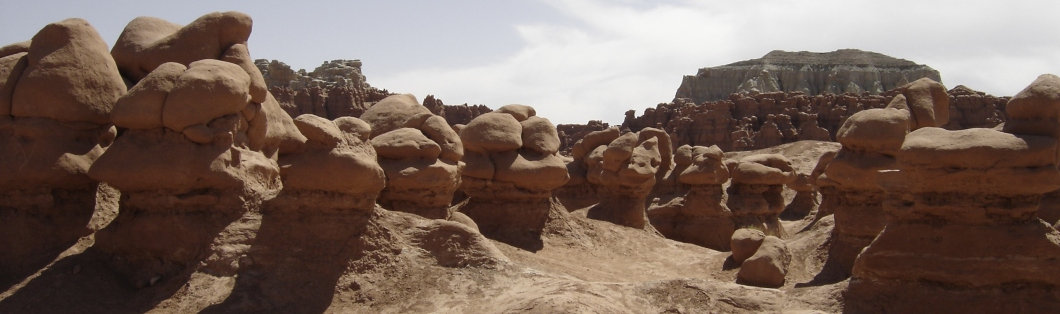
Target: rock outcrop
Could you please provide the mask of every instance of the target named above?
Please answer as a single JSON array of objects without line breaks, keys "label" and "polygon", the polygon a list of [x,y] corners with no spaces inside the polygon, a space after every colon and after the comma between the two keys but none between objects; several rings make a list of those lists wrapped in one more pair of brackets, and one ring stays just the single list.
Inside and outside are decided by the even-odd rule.
[{"label": "rock outcrop", "polygon": [[647,128],[637,132],[630,132],[623,134],[613,127],[606,130],[591,133],[572,149],[573,159],[569,168],[572,176],[592,186],[598,198],[598,203],[588,210],[588,217],[638,229],[654,230],[646,217],[646,198],[658,180],[662,179],[673,166],[672,146],[667,134],[657,129]]},{"label": "rock outcrop", "polygon": [[412,94],[390,96],[375,104],[362,115],[364,125],[356,128],[365,131],[379,157],[379,163],[386,173],[387,185],[379,199],[381,205],[389,209],[414,213],[428,218],[439,219],[450,219],[449,206],[460,183],[460,161],[464,154],[463,144],[459,136],[442,117],[433,114],[425,107],[420,105]]},{"label": "rock outcrop", "polygon": [[98,182],[87,175],[90,166],[112,143],[118,132],[110,122],[110,115],[119,97],[127,91],[117,67],[108,52],[106,44],[93,27],[82,19],[68,19],[45,26],[29,41],[0,48],[0,170],[0,287],[6,287],[46,264],[81,237],[90,233],[88,226],[95,207]]},{"label": "rock outcrop", "polygon": [[302,114],[312,114],[329,119],[334,119],[345,116],[358,117],[374,104],[391,94],[387,91],[378,89],[370,85],[361,70],[362,62],[358,60],[334,60],[326,62],[309,73],[304,70],[293,71],[288,65],[276,60],[256,59],[253,64],[262,74],[268,89],[276,97],[282,108],[292,116],[298,116]]},{"label": "rock outcrop", "polygon": [[532,107],[521,105],[507,105],[492,112],[479,116],[458,131],[465,150],[463,158],[464,165],[460,188],[467,196],[467,200],[458,205],[458,211],[470,217],[485,236],[525,249],[534,250],[541,247],[541,235],[551,222],[564,219],[568,213],[559,202],[551,198],[552,191],[562,186],[570,179],[564,161],[558,156],[559,140],[556,129],[549,120],[538,116]]},{"label": "rock outcrop", "polygon": [[[730,240],[736,227],[732,212],[722,204],[723,194],[722,185],[729,180],[729,171],[723,161],[723,152],[715,146],[707,147],[698,147],[681,146],[674,155],[675,168],[657,184],[655,191],[657,202],[653,202],[646,212],[652,226],[666,237],[675,240],[690,243],[717,250],[726,251],[730,249]],[[675,186],[663,192],[658,188],[660,184],[669,184],[672,179]],[[666,201],[662,201],[659,197],[668,193],[678,194]]]},{"label": "rock outcrop", "polygon": [[847,120],[837,136],[843,147],[825,169],[825,173],[838,192],[829,196],[838,198],[834,211],[836,224],[835,233],[829,257],[843,270],[849,270],[857,254],[875,238],[885,225],[885,217],[882,205],[885,199],[884,191],[878,184],[880,171],[895,169],[895,158],[908,132],[919,128],[941,126],[949,121],[949,100],[943,85],[928,79],[921,79],[897,89],[902,93],[893,99],[887,108],[862,111]]},{"label": "rock outcrop", "polygon": [[753,255],[742,261],[739,272],[737,274],[737,282],[749,285],[775,288],[783,286],[785,282],[789,264],[791,263],[792,256],[787,246],[780,238],[773,236],[765,236]]},{"label": "rock outcrop", "polygon": [[810,95],[852,93],[859,94],[863,92],[878,94],[921,78],[927,78],[940,81],[939,73],[930,67],[902,59],[898,59],[877,53],[852,49],[843,49],[827,53],[772,51],[761,58],[743,61],[716,67],[700,69],[696,75],[684,77],[674,98],[689,98],[697,103],[724,99],[735,93],[755,91],[762,92],[802,92]]},{"label": "rock outcrop", "polygon": [[[280,191],[280,169],[274,157],[305,140],[291,120],[256,82],[261,82],[260,73],[249,65],[250,59],[245,45],[250,29],[250,18],[238,12],[209,14],[183,27],[153,18],[138,18],[127,26],[113,52],[124,75],[135,82],[129,93],[118,99],[111,116],[116,126],[125,130],[112,146],[95,161],[88,173],[94,179],[105,182],[121,191],[120,213],[113,223],[96,234],[97,241],[93,249],[111,257],[111,267],[133,285],[143,287],[171,278],[183,276],[201,263],[219,273],[233,272],[248,238],[231,243],[211,243],[221,233],[244,232],[246,213],[257,212],[265,200],[273,198]],[[216,47],[215,42],[227,43]]]},{"label": "rock outcrop", "polygon": [[1036,216],[1042,194],[1060,187],[1060,174],[1057,170],[1058,109],[1060,105],[1060,76],[1043,75],[1009,101],[1006,109],[1009,119],[1002,131],[980,128],[955,131],[926,127],[909,133],[896,153],[897,169],[882,173],[881,183],[888,196],[884,205],[887,215],[886,227],[857,258],[846,297],[851,312],[931,312],[936,311],[1051,312],[1060,304],[1059,281],[1054,274],[1060,272],[1060,233]]},{"label": "rock outcrop", "polygon": [[759,154],[745,157],[739,160],[733,160],[729,164],[732,181],[726,192],[728,193],[727,207],[731,210],[737,228],[753,228],[762,230],[768,235],[783,237],[787,234],[779,220],[779,214],[783,211],[785,203],[782,193],[784,186],[792,182],[795,176],[790,160],[780,154]]}]

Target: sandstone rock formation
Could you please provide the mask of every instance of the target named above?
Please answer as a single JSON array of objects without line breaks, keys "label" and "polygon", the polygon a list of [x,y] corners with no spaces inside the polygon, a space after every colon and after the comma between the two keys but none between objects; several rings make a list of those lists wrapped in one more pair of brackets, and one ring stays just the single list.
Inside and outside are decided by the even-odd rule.
[{"label": "sandstone rock formation", "polygon": [[1007,107],[1008,120],[1003,131],[988,129],[973,129],[954,131],[928,127],[911,132],[896,153],[897,169],[882,174],[881,183],[888,195],[884,205],[887,215],[886,228],[857,258],[847,296],[850,311],[913,312],[947,311],[1050,312],[1059,305],[1057,273],[1060,269],[1060,233],[1036,216],[1041,195],[1060,187],[1060,174],[1057,170],[1058,109],[1060,105],[1060,76],[1043,75],[1011,99]]},{"label": "sandstone rock formation", "polygon": [[828,165],[825,171],[828,179],[835,183],[836,192],[835,222],[835,236],[829,257],[844,270],[850,269],[855,258],[862,248],[869,244],[884,227],[885,219],[882,205],[885,198],[883,189],[877,184],[879,171],[895,169],[895,157],[908,131],[924,127],[936,127],[948,123],[949,99],[942,84],[926,79],[921,79],[897,89],[902,93],[893,99],[887,108],[862,111],[847,120],[837,136],[843,147]]},{"label": "sandstone rock formation", "polygon": [[124,75],[136,83],[129,92],[116,102],[111,118],[124,132],[92,166],[88,173],[93,178],[107,183],[122,192],[120,213],[113,223],[97,234],[95,250],[112,257],[112,268],[135,286],[153,285],[158,281],[186,275],[190,268],[203,263],[221,273],[234,271],[244,243],[211,243],[220,233],[239,232],[246,213],[260,210],[262,202],[275,196],[281,188],[280,170],[274,156],[287,152],[306,140],[298,131],[291,120],[256,82],[261,82],[260,73],[248,65],[250,58],[245,45],[250,29],[250,18],[235,12],[209,14],[184,27],[153,18],[138,18],[128,25],[113,52]]},{"label": "sandstone rock formation", "polygon": [[750,91],[767,92],[780,92],[797,91],[812,95],[830,93],[834,94],[867,92],[873,94],[878,94],[921,78],[927,78],[940,81],[939,73],[930,67],[872,52],[849,49],[842,49],[827,53],[772,51],[761,58],[743,61],[716,67],[700,69],[696,75],[684,77],[675,98],[689,98],[697,103],[728,98],[730,94]]},{"label": "sandstone rock formation", "polygon": [[796,193],[791,202],[789,202],[781,213],[781,218],[793,220],[802,218],[817,211],[820,204],[818,197],[819,197],[818,188],[812,180],[809,174],[796,173],[795,178],[787,186]]},{"label": "sandstone rock formation", "polygon": [[442,117],[433,114],[417,102],[413,95],[391,95],[369,108],[361,117],[368,123],[361,127],[371,139],[371,144],[379,156],[379,162],[385,171],[388,185],[378,200],[386,208],[414,213],[428,218],[445,219],[451,217],[448,210],[454,193],[460,184],[460,161],[464,154],[463,144],[459,136]]},{"label": "sandstone rock formation", "polygon": [[673,165],[672,146],[667,134],[657,129],[647,128],[640,131],[621,134],[616,127],[605,130],[591,133],[572,149],[573,159],[570,167],[572,177],[585,178],[585,182],[591,185],[597,194],[599,202],[588,210],[588,217],[639,229],[653,230],[646,216],[646,197],[652,190],[656,182],[664,177]]},{"label": "sandstone rock formation", "polygon": [[[727,99],[705,102],[694,102],[689,99],[676,99],[672,102],[645,109],[639,116],[633,111],[628,111],[621,127],[635,131],[645,127],[660,128],[670,134],[675,145],[709,146],[718,145],[723,151],[740,151],[766,148],[772,145],[803,140],[834,140],[838,131],[847,118],[858,112],[869,109],[886,107],[901,91],[896,88],[879,95],[861,94],[834,94],[810,95],[799,92],[747,93],[729,95]],[[942,127],[949,129],[959,129],[971,127],[994,127],[1005,120],[1004,105],[1009,97],[995,97],[960,86],[949,91],[951,121]],[[572,144],[579,138],[573,137],[568,143]]]},{"label": "sandstone rock formation", "polygon": [[750,285],[766,287],[780,287],[785,283],[785,279],[792,256],[784,242],[780,238],[773,236],[765,236],[753,255],[742,261],[737,277],[738,282]]},{"label": "sandstone rock formation", "polygon": [[558,154],[559,140],[555,127],[547,119],[538,117],[532,107],[520,105],[508,105],[474,119],[458,132],[464,147],[463,168],[460,188],[469,198],[460,204],[459,211],[472,218],[485,236],[526,249],[533,250],[541,246],[540,235],[550,221],[563,219],[567,211],[555,200],[550,198],[552,191],[566,183],[570,179],[565,164]]},{"label": "sandstone rock formation", "polygon": [[326,62],[309,73],[304,70],[293,71],[288,65],[276,60],[256,59],[253,63],[262,74],[268,88],[277,98],[282,108],[292,116],[311,114],[330,119],[334,119],[345,116],[359,117],[373,104],[390,95],[388,91],[372,87],[367,81],[361,70],[362,64],[361,60],[334,60]]},{"label": "sandstone rock formation", "polygon": [[791,161],[782,155],[774,154],[761,154],[748,156],[730,163],[730,171],[732,175],[732,181],[726,192],[728,196],[727,207],[731,210],[738,228],[754,228],[762,230],[768,235],[783,237],[786,233],[779,220],[779,215],[784,209],[785,201],[781,194],[785,185],[791,183],[795,177],[794,170],[791,165]]},{"label": "sandstone rock formation", "polygon": [[116,102],[126,89],[115,63],[107,51],[107,46],[93,27],[82,19],[68,19],[45,26],[29,41],[0,48],[0,170],[0,287],[6,287],[50,261],[82,236],[89,234],[88,224],[93,214],[98,182],[86,175],[91,165],[111,145],[118,131],[111,125],[109,116]]},{"label": "sandstone rock formation", "polygon": [[[722,186],[729,178],[729,170],[723,162],[723,153],[717,146],[705,147],[690,147],[686,145],[678,148],[674,158],[676,165],[669,176],[663,179],[660,183],[668,183],[672,176],[677,186],[672,188],[678,195],[666,201],[653,202],[646,212],[651,225],[668,238],[723,251],[730,250],[730,240],[735,230],[735,225],[732,212],[722,204],[723,194]],[[667,193],[656,189],[654,196]]]},{"label": "sandstone rock formation", "polygon": [[766,237],[765,233],[760,230],[748,228],[742,228],[737,230],[732,234],[731,241],[732,253],[731,257],[734,263],[738,265],[743,263],[748,258],[756,253]]}]

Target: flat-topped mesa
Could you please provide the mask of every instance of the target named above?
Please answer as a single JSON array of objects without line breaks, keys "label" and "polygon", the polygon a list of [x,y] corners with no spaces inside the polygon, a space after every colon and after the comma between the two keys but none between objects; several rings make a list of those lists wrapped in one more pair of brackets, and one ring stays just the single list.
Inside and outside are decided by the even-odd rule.
[{"label": "flat-topped mesa", "polygon": [[762,230],[768,235],[784,237],[786,233],[779,221],[779,215],[784,209],[784,199],[782,195],[784,186],[791,183],[795,178],[794,170],[789,159],[780,154],[757,154],[745,157],[739,160],[730,161],[728,166],[732,175],[732,182],[727,190],[728,196],[727,206],[732,211],[737,228],[754,228]]},{"label": "flat-topped mesa", "polygon": [[91,230],[87,228],[95,207],[98,182],[87,175],[89,167],[112,142],[117,134],[108,117],[116,101],[127,90],[114,61],[107,52],[107,45],[93,27],[82,19],[68,19],[45,26],[29,41],[0,47],[0,169],[0,286],[6,286],[34,272]]},{"label": "flat-topped mesa", "polygon": [[[251,60],[245,45],[240,43],[217,47],[213,45],[199,46],[219,39],[182,40],[187,36],[226,36],[232,33],[249,32],[249,26],[227,24],[210,14],[182,28],[147,18],[158,23],[141,23],[134,19],[118,41],[156,42],[158,49],[143,49],[131,57],[137,60],[154,60],[129,69],[123,75],[137,81],[128,93],[118,99],[110,116],[117,127],[125,129],[108,151],[99,157],[88,172],[91,177],[109,184],[122,192],[121,211],[113,223],[98,233],[94,249],[114,256],[111,266],[138,287],[181,273],[204,262],[209,267],[221,265],[218,271],[231,271],[232,260],[243,254],[238,250],[211,251],[210,242],[226,228],[238,228],[241,224],[230,224],[247,213],[258,211],[264,201],[275,197],[281,188],[280,170],[274,156],[294,150],[307,139],[298,131],[292,120],[264,90],[254,87],[261,74],[247,63]],[[201,51],[204,46],[212,52],[208,55],[184,56],[180,51]],[[227,243],[240,248],[246,243]],[[145,237],[159,240],[144,242]],[[203,29],[214,30],[203,35]]]},{"label": "flat-topped mesa", "polygon": [[564,185],[570,178],[565,164],[558,154],[559,140],[556,128],[548,119],[538,117],[533,107],[522,105],[508,105],[477,117],[458,131],[464,147],[463,168],[460,188],[469,198],[457,209],[473,219],[484,235],[519,247],[540,246],[540,233],[549,221],[565,218],[566,209],[551,197],[552,191]]},{"label": "flat-topped mesa", "polygon": [[887,215],[887,226],[857,258],[846,297],[849,311],[857,312],[872,311],[895,312],[958,312],[990,310],[1000,312],[1053,312],[1060,304],[1060,278],[1054,275],[1060,272],[1060,233],[1036,216],[1041,195],[1060,187],[1060,173],[1057,169],[1057,132],[1060,128],[1060,76],[1042,75],[1007,104],[1009,119],[1003,132],[992,129],[973,129],[950,131],[937,128],[923,128],[909,133],[897,154],[897,170],[883,172],[880,183],[889,195],[884,205]]},{"label": "flat-topped mesa", "polygon": [[900,87],[901,94],[894,97],[886,108],[865,110],[852,115],[844,124],[837,134],[837,139],[843,146],[826,168],[825,174],[837,190],[834,210],[836,225],[834,231],[835,238],[828,257],[840,266],[842,270],[849,270],[856,256],[885,226],[885,218],[882,206],[885,191],[877,184],[879,171],[895,169],[895,157],[909,131],[924,127],[945,125],[948,120],[948,98],[944,85],[925,78]]},{"label": "flat-topped mesa", "polygon": [[575,149],[574,163],[582,163],[586,169],[585,180],[595,188],[599,203],[588,209],[588,217],[638,229],[653,230],[646,216],[646,199],[657,181],[662,179],[673,165],[670,137],[661,130],[650,128],[618,135],[617,129],[612,128],[595,136],[591,133],[594,139],[577,144]]},{"label": "flat-topped mesa", "polygon": [[368,109],[361,117],[370,127],[370,143],[378,154],[379,163],[385,172],[388,181],[378,201],[384,208],[414,213],[428,218],[439,219],[450,219],[449,209],[454,193],[460,185],[460,161],[464,154],[463,144],[459,136],[442,117],[433,114],[425,107],[419,104],[413,95],[391,95]]},{"label": "flat-topped mesa", "polygon": [[695,103],[728,98],[732,93],[749,92],[801,92],[811,95],[853,93],[879,94],[921,78],[927,78],[940,81],[939,73],[930,67],[872,52],[849,49],[843,49],[827,53],[772,51],[761,58],[743,61],[716,67],[700,69],[696,75],[684,77],[674,98],[691,98]]},{"label": "flat-topped mesa", "polygon": [[668,238],[698,245],[717,250],[726,251],[730,249],[731,238],[735,228],[732,212],[722,204],[723,193],[722,186],[729,178],[729,171],[723,161],[724,153],[716,146],[705,147],[701,146],[691,147],[686,145],[678,148],[674,158],[676,166],[674,171],[680,170],[676,179],[686,193],[663,204],[653,204],[647,211],[647,215],[653,227]]}]

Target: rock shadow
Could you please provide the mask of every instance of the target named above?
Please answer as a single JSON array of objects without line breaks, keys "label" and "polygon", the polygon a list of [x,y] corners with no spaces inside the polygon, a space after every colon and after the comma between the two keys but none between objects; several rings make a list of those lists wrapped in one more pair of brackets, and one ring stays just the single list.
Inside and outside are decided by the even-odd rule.
[{"label": "rock shadow", "polygon": [[360,258],[366,245],[360,237],[365,233],[372,213],[353,209],[320,211],[322,210],[278,210],[265,213],[257,237],[248,254],[240,260],[240,267],[235,285],[229,296],[223,302],[204,309],[201,313],[224,313],[265,312],[290,313],[322,313],[330,306],[339,278],[346,270],[350,261]]}]

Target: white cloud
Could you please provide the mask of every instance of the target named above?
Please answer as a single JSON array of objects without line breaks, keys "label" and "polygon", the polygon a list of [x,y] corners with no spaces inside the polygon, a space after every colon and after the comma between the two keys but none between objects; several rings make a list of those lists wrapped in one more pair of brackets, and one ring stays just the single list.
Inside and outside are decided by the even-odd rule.
[{"label": "white cloud", "polygon": [[511,103],[535,105],[540,115],[559,123],[581,123],[594,118],[620,124],[624,110],[640,110],[671,99],[683,75],[694,74],[697,68],[718,65],[758,57],[773,49],[823,51],[847,48],[870,50],[931,65],[941,72],[946,86],[964,85],[998,95],[1012,95],[1041,73],[1060,73],[1060,20],[1050,16],[1060,11],[1060,4],[1043,1],[936,1],[800,1],[782,0],[760,1],[673,1],[661,4],[649,1],[551,0],[546,2],[570,19],[571,23],[531,24],[513,25],[524,44],[518,52],[497,61],[459,68],[441,66],[369,78],[375,86],[416,93],[419,98],[431,93],[450,103],[486,104],[494,108]]}]

